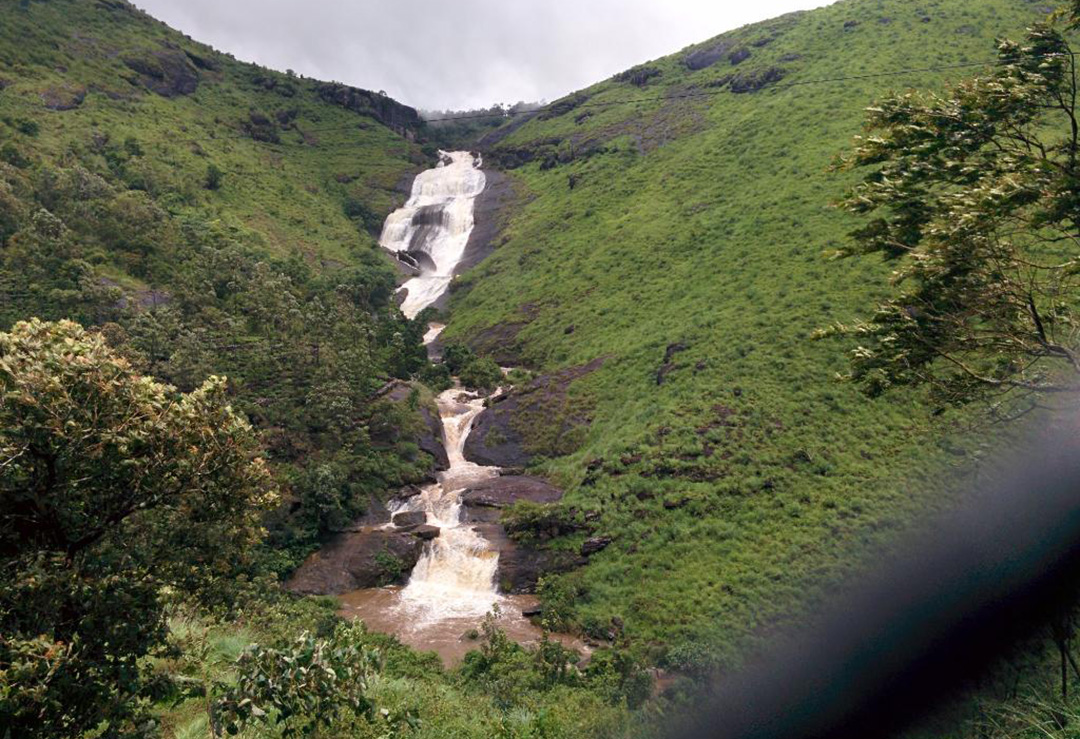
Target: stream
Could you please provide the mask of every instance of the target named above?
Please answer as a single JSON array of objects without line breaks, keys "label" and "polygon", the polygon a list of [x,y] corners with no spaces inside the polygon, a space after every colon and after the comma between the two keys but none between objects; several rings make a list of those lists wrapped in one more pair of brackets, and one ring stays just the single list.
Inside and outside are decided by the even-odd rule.
[{"label": "stream", "polygon": [[[391,506],[391,513],[424,512],[427,524],[439,527],[440,535],[427,544],[405,587],[367,589],[341,596],[343,615],[363,620],[371,630],[395,635],[413,648],[437,652],[447,664],[454,664],[479,645],[472,638],[485,616],[499,606],[499,625],[513,640],[527,644],[539,641],[542,632],[521,614],[537,605],[536,597],[500,595],[496,583],[499,554],[471,525],[462,521],[462,493],[475,483],[500,476],[500,468],[480,466],[465,459],[464,446],[476,418],[483,411],[486,397],[457,385],[436,398],[450,467],[416,496]],[[411,319],[444,296],[463,257],[474,225],[474,204],[486,185],[481,159],[467,152],[440,152],[440,165],[417,176],[409,202],[387,218],[380,244],[419,273],[402,286],[402,311]],[[429,325],[424,341],[430,347],[446,327],[435,323]],[[583,649],[582,643],[560,638],[568,646]]]}]

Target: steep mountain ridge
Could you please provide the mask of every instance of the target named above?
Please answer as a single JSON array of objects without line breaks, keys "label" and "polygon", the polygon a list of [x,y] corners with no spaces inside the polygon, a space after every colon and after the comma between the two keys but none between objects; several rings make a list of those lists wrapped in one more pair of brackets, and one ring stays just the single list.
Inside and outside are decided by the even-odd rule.
[{"label": "steep mountain ridge", "polygon": [[[487,160],[501,166],[523,194],[491,258],[457,282],[446,341],[462,341],[568,382],[541,382],[480,420],[497,441],[516,440],[538,468],[569,489],[566,506],[595,513],[598,532],[615,540],[584,569],[551,589],[578,594],[575,620],[602,633],[614,616],[638,637],[677,645],[672,661],[701,648],[722,653],[857,562],[855,555],[942,504],[939,469],[970,463],[977,446],[953,433],[967,422],[961,412],[936,418],[924,395],[900,392],[874,402],[833,378],[846,370],[848,345],[810,340],[815,329],[857,317],[886,289],[891,266],[869,260],[834,263],[826,258],[859,223],[829,207],[852,181],[829,167],[860,130],[865,108],[891,88],[931,88],[976,72],[980,62],[994,62],[996,36],[1019,35],[1049,10],[1033,2],[940,0],[917,4],[895,0],[845,0],[829,7],[749,26],[638,67],[559,101],[537,116],[512,122],[482,142]],[[574,549],[581,541],[571,536],[555,545]]]}]

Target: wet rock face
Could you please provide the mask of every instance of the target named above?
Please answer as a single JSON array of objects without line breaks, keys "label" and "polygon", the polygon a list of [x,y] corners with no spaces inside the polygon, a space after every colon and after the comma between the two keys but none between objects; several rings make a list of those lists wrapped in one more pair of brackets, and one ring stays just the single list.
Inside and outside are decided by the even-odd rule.
[{"label": "wet rock face", "polygon": [[405,583],[421,555],[427,533],[423,537],[409,533],[385,531],[368,531],[340,535],[321,550],[310,557],[293,575],[286,584],[286,589],[301,595],[337,595],[356,590]]},{"label": "wet rock face", "polygon": [[193,94],[197,90],[200,80],[199,70],[188,55],[179,50],[165,49],[125,58],[124,64],[139,75],[139,82],[150,91],[169,98]]},{"label": "wet rock face", "polygon": [[421,408],[421,413],[426,425],[426,431],[422,432],[417,442],[420,449],[432,457],[436,471],[444,471],[449,469],[449,459],[442,441],[442,424],[437,415],[426,408]]},{"label": "wet rock face", "polygon": [[524,476],[507,476],[484,481],[473,486],[462,494],[462,522],[476,524],[475,528],[499,554],[499,559],[496,580],[501,592],[511,594],[526,594],[535,592],[539,578],[546,574],[566,571],[584,563],[579,558],[528,546],[522,546],[510,539],[500,521],[504,509],[522,500],[540,504],[550,504],[560,501],[564,492],[540,479]]},{"label": "wet rock face", "polygon": [[413,512],[406,512],[395,514],[392,520],[393,525],[400,529],[414,529],[422,525],[426,524],[426,514],[422,511],[415,511]]}]

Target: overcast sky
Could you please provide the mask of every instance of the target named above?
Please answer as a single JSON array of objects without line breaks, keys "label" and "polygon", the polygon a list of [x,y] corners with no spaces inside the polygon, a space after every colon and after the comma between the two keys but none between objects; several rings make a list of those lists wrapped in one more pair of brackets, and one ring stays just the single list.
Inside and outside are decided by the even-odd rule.
[{"label": "overcast sky", "polygon": [[423,109],[463,109],[522,101],[552,100],[642,62],[665,55],[747,23],[763,20],[791,11],[829,5],[827,0],[498,0],[134,0],[140,7],[198,40],[249,61],[280,70],[291,69],[304,75],[387,92],[398,100]]}]

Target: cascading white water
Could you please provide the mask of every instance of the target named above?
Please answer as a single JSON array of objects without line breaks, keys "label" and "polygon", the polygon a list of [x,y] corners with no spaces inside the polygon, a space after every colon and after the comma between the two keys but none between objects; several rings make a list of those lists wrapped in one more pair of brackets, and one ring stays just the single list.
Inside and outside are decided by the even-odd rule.
[{"label": "cascading white water", "polygon": [[[478,466],[464,459],[464,446],[477,416],[482,412],[485,399],[458,387],[440,395],[437,401],[450,468],[437,476],[437,482],[402,504],[392,507],[392,513],[424,511],[428,523],[440,527],[439,537],[427,543],[406,587],[361,590],[342,596],[344,614],[363,620],[375,630],[394,634],[415,648],[435,651],[451,663],[460,660],[475,644],[463,636],[498,604],[502,606],[499,625],[514,640],[528,644],[541,638],[541,631],[522,615],[524,609],[537,607],[535,597],[498,594],[495,581],[500,556],[476,530],[461,523],[462,494],[471,484],[500,475],[499,468]],[[390,216],[383,231],[382,245],[419,270],[420,276],[408,281],[403,288],[408,292],[401,310],[412,319],[445,293],[464,254],[474,224],[473,205],[487,184],[479,158],[463,152],[444,154],[441,166],[418,176],[408,205]],[[423,341],[431,348],[446,326],[430,323]],[[587,652],[586,646],[566,641],[567,645]],[[383,528],[395,531],[393,522]]]},{"label": "cascading white water", "polygon": [[401,596],[401,607],[408,611],[414,622],[421,624],[454,618],[483,617],[499,600],[495,582],[499,556],[472,527],[461,525],[461,493],[471,484],[498,476],[498,468],[480,466],[465,460],[463,450],[474,420],[483,410],[484,398],[455,387],[441,394],[438,403],[444,431],[444,443],[449,460],[449,469],[438,475],[438,482],[427,487],[400,510],[425,511],[428,523],[440,527],[440,536],[426,545],[425,550]]},{"label": "cascading white water", "polygon": [[464,255],[474,224],[474,207],[476,199],[486,187],[486,177],[481,169],[482,159],[468,152],[439,152],[442,160],[436,168],[421,173],[414,181],[411,197],[404,207],[390,215],[386,221],[380,242],[383,247],[419,269],[420,275],[408,281],[402,288],[407,294],[401,309],[410,320],[438,300],[449,288],[455,269]]}]

